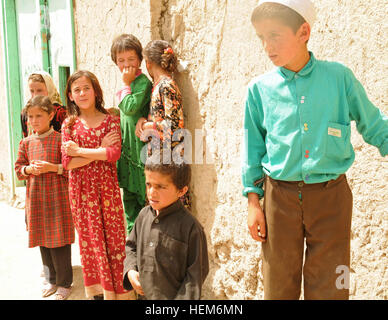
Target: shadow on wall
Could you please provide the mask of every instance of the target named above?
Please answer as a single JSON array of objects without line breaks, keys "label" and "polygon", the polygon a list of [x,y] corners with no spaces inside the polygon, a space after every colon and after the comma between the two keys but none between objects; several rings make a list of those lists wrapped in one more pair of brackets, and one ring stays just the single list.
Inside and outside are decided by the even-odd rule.
[{"label": "shadow on wall", "polygon": [[[189,130],[192,135],[192,151],[193,157],[192,162],[192,179],[190,187],[190,194],[192,202],[192,213],[200,222],[204,227],[208,242],[209,260],[209,274],[204,284],[202,296],[203,299],[216,299],[212,286],[214,275],[217,269],[217,264],[214,263],[214,251],[210,242],[210,232],[214,223],[216,205],[217,177],[215,167],[213,163],[205,142],[204,122],[200,114],[200,108],[198,94],[194,87],[190,77],[190,67],[188,70],[174,75],[174,77],[182,94],[185,123],[185,128]],[[151,28],[151,40],[167,40],[175,50],[174,40],[180,33],[184,31],[184,22],[179,15],[173,17],[170,15],[169,8],[174,1],[162,0],[150,0]],[[198,154],[194,149],[199,146],[203,146],[203,152]],[[202,159],[196,159],[197,154]],[[195,131],[200,133],[197,137]],[[180,58],[178,50],[178,58]]]}]

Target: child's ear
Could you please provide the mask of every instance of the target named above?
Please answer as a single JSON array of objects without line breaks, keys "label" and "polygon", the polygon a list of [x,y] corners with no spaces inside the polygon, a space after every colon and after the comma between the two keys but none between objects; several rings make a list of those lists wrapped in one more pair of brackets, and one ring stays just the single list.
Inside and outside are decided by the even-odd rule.
[{"label": "child's ear", "polygon": [[311,32],[311,28],[309,24],[306,22],[304,23],[303,23],[299,29],[299,37],[301,41],[305,43],[309,40]]},{"label": "child's ear", "polygon": [[54,118],[55,114],[55,112],[51,112],[49,115],[49,119],[50,121]]},{"label": "child's ear", "polygon": [[178,196],[181,197],[185,194],[186,194],[186,193],[188,190],[188,186],[183,187],[180,191],[179,189]]},{"label": "child's ear", "polygon": [[70,100],[70,101],[74,102],[74,98],[73,100],[72,95],[70,91],[68,94],[68,96]]}]

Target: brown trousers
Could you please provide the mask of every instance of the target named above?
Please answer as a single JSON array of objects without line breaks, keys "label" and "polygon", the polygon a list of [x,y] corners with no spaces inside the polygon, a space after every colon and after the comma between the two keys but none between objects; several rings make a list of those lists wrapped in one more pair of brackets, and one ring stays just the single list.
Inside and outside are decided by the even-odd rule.
[{"label": "brown trousers", "polygon": [[73,281],[73,275],[71,259],[71,244],[62,247],[52,248],[40,247],[41,256],[44,268],[45,280],[51,284],[55,284],[62,287],[69,288]]},{"label": "brown trousers", "polygon": [[337,179],[322,183],[308,184],[301,182],[290,182],[275,180],[267,177],[264,184],[265,191],[264,206],[267,228],[267,241],[262,244],[264,287],[264,299],[299,299],[301,291],[302,275],[303,273],[304,299],[348,299],[349,295],[348,286],[340,285],[341,270],[349,270],[350,264],[350,246],[352,203],[352,194],[344,174]]}]

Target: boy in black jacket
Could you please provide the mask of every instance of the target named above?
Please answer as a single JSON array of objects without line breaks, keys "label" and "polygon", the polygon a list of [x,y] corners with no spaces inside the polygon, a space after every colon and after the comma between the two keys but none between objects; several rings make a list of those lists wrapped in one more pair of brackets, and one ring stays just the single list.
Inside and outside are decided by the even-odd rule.
[{"label": "boy in black jacket", "polygon": [[208,255],[206,237],[201,225],[182,204],[180,198],[187,192],[191,174],[189,164],[159,164],[147,163],[145,168],[147,195],[150,205],[146,207],[140,212],[126,244],[126,258],[124,264],[124,288],[129,290],[133,289],[146,299],[180,299],[199,300],[201,295],[201,288],[209,270]]}]

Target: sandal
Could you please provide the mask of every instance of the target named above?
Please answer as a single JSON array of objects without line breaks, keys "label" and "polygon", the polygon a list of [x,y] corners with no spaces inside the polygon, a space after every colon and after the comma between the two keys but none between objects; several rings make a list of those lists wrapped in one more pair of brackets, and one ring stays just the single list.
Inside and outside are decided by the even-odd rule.
[{"label": "sandal", "polygon": [[71,292],[71,287],[67,288],[63,287],[58,287],[58,289],[55,295],[55,300],[65,300],[70,296]]},{"label": "sandal", "polygon": [[45,284],[42,290],[42,297],[46,298],[47,297],[51,296],[53,294],[57,291],[57,286],[53,284],[48,283],[46,284]]}]

